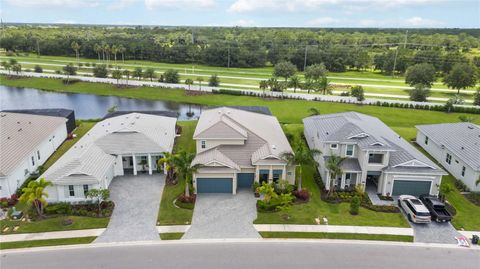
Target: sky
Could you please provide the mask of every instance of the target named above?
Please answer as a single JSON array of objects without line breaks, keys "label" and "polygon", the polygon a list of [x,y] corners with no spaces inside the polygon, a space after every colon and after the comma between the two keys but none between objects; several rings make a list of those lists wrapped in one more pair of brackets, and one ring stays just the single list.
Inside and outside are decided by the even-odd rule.
[{"label": "sky", "polygon": [[120,25],[164,25],[213,26],[272,27],[367,27],[400,28],[480,28],[480,0],[189,0],[27,0],[0,0],[0,16],[4,22],[41,23],[107,24]]}]

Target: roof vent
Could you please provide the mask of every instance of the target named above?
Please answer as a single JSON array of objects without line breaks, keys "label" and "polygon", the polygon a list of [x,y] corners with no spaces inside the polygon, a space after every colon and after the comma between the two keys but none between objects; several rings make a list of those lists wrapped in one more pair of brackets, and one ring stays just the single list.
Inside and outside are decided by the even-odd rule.
[{"label": "roof vent", "polygon": [[22,130],[22,128],[18,129],[18,132],[21,132]]},{"label": "roof vent", "polygon": [[462,145],[461,149],[464,150],[465,149]]},{"label": "roof vent", "polygon": [[271,148],[274,150],[276,150],[276,145],[272,145]]},{"label": "roof vent", "polygon": [[468,128],[473,130],[475,128],[473,126],[469,125]]},{"label": "roof vent", "polygon": [[17,121],[17,124],[20,124],[20,121]]}]

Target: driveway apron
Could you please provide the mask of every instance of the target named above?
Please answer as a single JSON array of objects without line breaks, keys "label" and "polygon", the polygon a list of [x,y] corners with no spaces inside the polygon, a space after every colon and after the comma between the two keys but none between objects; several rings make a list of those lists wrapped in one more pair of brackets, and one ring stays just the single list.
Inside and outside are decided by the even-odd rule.
[{"label": "driveway apron", "polygon": [[159,236],[156,228],[156,224],[160,201],[164,185],[164,175],[155,174],[153,175],[123,176],[114,178],[110,186],[111,200],[115,202],[115,207],[106,231],[95,240],[94,243],[136,241],[155,240],[159,240]]},{"label": "driveway apron", "polygon": [[253,226],[253,221],[257,218],[256,207],[256,200],[250,190],[241,190],[236,195],[228,194],[198,194],[196,202],[191,227],[181,239],[198,239],[221,238],[260,238],[260,236]]}]

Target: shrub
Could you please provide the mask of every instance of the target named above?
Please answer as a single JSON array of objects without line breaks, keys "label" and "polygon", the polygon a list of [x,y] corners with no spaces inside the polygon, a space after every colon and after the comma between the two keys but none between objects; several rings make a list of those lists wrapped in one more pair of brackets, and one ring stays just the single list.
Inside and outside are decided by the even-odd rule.
[{"label": "shrub", "polygon": [[43,68],[39,65],[35,65],[34,68],[34,72],[37,73],[43,73]]},{"label": "shrub", "polygon": [[430,89],[428,88],[424,85],[420,84],[416,84],[413,89],[409,91],[411,101],[422,102],[426,102],[428,97],[430,96]]},{"label": "shrub", "polygon": [[179,201],[183,203],[191,203],[189,204],[195,203],[196,197],[195,195],[186,196],[183,192],[177,199]]},{"label": "shrub", "polygon": [[262,200],[257,200],[257,208],[259,212],[273,212],[278,210],[277,207],[279,204],[272,201],[271,201],[268,203]]},{"label": "shrub", "polygon": [[295,199],[302,201],[300,202],[305,202],[309,201],[310,195],[310,193],[305,189],[301,189],[303,190],[296,190],[291,193],[297,198]]},{"label": "shrub", "polygon": [[45,209],[45,213],[48,214],[52,214],[71,215],[72,213],[72,207],[69,203],[65,202],[60,202],[62,203],[52,204],[48,205]]},{"label": "shrub", "polygon": [[350,205],[350,214],[354,215],[358,215],[359,211],[360,203],[360,198],[358,196],[354,196],[351,200]]},{"label": "shrub", "polygon": [[360,102],[365,100],[364,94],[364,90],[362,86],[353,86],[351,89],[351,94],[352,96],[357,98],[357,102],[358,101]]},{"label": "shrub", "polygon": [[218,87],[220,83],[220,81],[217,75],[215,74],[213,74],[209,79],[209,83],[208,85],[212,87]]},{"label": "shrub", "polygon": [[455,179],[455,187],[461,192],[469,192],[469,189],[461,180]]},{"label": "shrub", "polygon": [[290,184],[289,183],[287,180],[279,180],[278,183],[274,184],[274,188],[276,193],[279,194],[283,194],[292,193],[292,192],[295,188],[295,186]]},{"label": "shrub", "polygon": [[169,83],[179,83],[180,79],[178,71],[173,69],[169,69],[164,72],[163,77],[164,82]]},{"label": "shrub", "polygon": [[63,84],[65,84],[65,85],[77,83],[81,81],[80,79],[73,79],[69,78],[71,79],[62,79]]},{"label": "shrub", "polygon": [[106,65],[104,64],[100,65],[98,65],[93,68],[93,73],[94,77],[100,78],[104,78],[108,77],[108,70]]}]

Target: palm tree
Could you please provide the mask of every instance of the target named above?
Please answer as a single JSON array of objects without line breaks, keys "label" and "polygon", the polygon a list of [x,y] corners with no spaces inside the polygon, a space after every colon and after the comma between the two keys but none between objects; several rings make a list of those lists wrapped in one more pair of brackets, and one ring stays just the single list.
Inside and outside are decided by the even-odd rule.
[{"label": "palm tree", "polygon": [[303,167],[306,166],[316,166],[317,164],[314,158],[322,153],[321,151],[316,149],[311,149],[306,146],[301,142],[296,142],[294,148],[294,152],[286,152],[282,154],[281,158],[286,161],[288,165],[293,165],[299,167],[299,173],[297,182],[298,190],[301,190],[302,183]]},{"label": "palm tree", "polygon": [[78,66],[79,58],[79,51],[81,47],[77,42],[73,41],[71,44],[72,49],[74,50],[76,54],[77,64]]},{"label": "palm tree", "polygon": [[26,187],[22,189],[23,194],[20,196],[19,200],[24,203],[34,206],[39,217],[43,218],[43,210],[47,203],[46,198],[48,197],[48,193],[44,191],[46,187],[52,185],[51,181],[46,181],[43,177],[42,179],[30,181]]},{"label": "palm tree", "polygon": [[101,53],[103,49],[102,49],[101,45],[97,44],[94,44],[93,49],[97,54],[98,55],[98,59],[99,61],[101,60],[100,55],[100,51]]},{"label": "palm tree", "polygon": [[2,60],[1,65],[4,69],[8,71],[8,73],[10,73],[11,65],[9,62],[3,61]]},{"label": "palm tree", "polygon": [[343,173],[341,166],[342,163],[346,158],[335,155],[331,155],[330,157],[329,155],[326,165],[326,167],[329,172],[330,176],[330,185],[328,193],[328,195],[330,195],[334,193],[334,187],[335,179],[336,181],[338,175],[342,175]]},{"label": "palm tree", "polygon": [[185,84],[189,85],[188,86],[189,91],[191,87],[192,84],[193,86],[193,82],[194,83],[192,79],[188,78],[185,80]]},{"label": "palm tree", "polygon": [[117,68],[118,69],[115,69],[112,73],[112,78],[116,79],[117,81],[117,86],[119,83],[119,81],[122,77],[122,72],[121,70]]},{"label": "palm tree", "polygon": [[175,155],[169,152],[164,152],[162,158],[158,159],[157,164],[157,166],[161,166],[165,165],[166,171],[167,173],[166,180],[168,184],[171,184],[174,178],[175,171],[174,168],[174,161]]},{"label": "palm tree", "polygon": [[300,88],[301,82],[300,77],[295,75],[296,76],[291,77],[289,82],[289,86],[294,88],[294,93],[296,93],[296,90],[299,86]]},{"label": "palm tree", "polygon": [[331,85],[326,76],[323,76],[319,82],[318,83],[318,90],[323,92],[324,95],[328,94],[326,93],[331,93]]},{"label": "palm tree", "polygon": [[179,178],[185,178],[185,196],[188,197],[190,196],[190,192],[189,187],[193,174],[202,166],[199,164],[192,165],[192,162],[195,157],[195,154],[183,150],[177,153],[173,159],[174,168],[177,173]]},{"label": "palm tree", "polygon": [[263,93],[263,95],[265,95],[265,91],[268,87],[268,82],[269,81],[263,80],[259,82],[259,88],[262,89]]},{"label": "palm tree", "polygon": [[312,89],[313,91],[315,88],[315,82],[313,80],[309,79],[308,78],[305,82],[305,83],[300,84],[299,88],[301,88],[303,90],[307,90],[309,95]]},{"label": "palm tree", "polygon": [[197,77],[196,81],[197,80],[199,84],[199,88],[201,92],[202,81],[203,83],[204,79],[201,77]]},{"label": "palm tree", "polygon": [[114,56],[114,62],[116,66],[117,63],[117,54],[119,50],[117,46],[116,45],[112,45],[111,50],[111,51]]},{"label": "palm tree", "polygon": [[309,107],[310,116],[316,116],[321,114],[319,110],[316,108],[312,108],[314,107],[310,108]]},{"label": "palm tree", "polygon": [[126,82],[128,83],[126,83],[128,86],[129,79],[131,75],[131,72],[128,70],[124,70],[123,72],[123,76],[127,77],[126,78]]},{"label": "palm tree", "polygon": [[119,45],[118,48],[118,52],[121,53],[122,57],[122,63],[124,63],[124,57],[126,50],[126,49],[123,45]]}]

